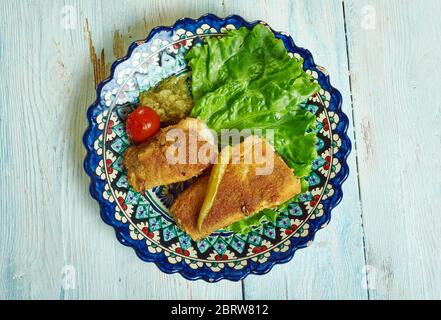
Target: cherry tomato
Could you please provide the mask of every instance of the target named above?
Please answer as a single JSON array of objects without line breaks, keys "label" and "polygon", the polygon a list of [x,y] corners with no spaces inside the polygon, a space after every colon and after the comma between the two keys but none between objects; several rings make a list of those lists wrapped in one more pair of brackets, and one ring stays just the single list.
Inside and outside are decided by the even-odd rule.
[{"label": "cherry tomato", "polygon": [[160,128],[160,119],[157,113],[152,109],[148,107],[144,106],[140,106],[129,115],[127,119],[126,126],[126,131],[130,138],[135,142],[139,143],[144,141],[153,136]]}]

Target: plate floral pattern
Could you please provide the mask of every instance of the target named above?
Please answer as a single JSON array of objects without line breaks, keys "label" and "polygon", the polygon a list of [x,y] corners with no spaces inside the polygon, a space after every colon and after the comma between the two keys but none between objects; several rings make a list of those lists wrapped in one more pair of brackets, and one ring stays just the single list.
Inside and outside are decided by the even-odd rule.
[{"label": "plate floral pattern", "polygon": [[213,282],[223,279],[240,280],[250,273],[263,274],[269,271],[274,264],[288,262],[296,250],[307,246],[311,243],[317,230],[326,226],[330,219],[330,212],[342,199],[341,185],[348,175],[346,160],[352,146],[346,134],[348,119],[341,109],[342,98],[339,92],[330,85],[329,77],[323,68],[316,66],[309,51],[296,46],[288,34],[273,31],[277,38],[282,40],[293,59],[302,59],[306,71],[312,75],[321,86],[322,90],[302,106],[317,116],[316,130],[318,137],[317,148],[318,156],[313,163],[313,171],[307,179],[310,186],[308,191],[300,196],[298,201],[281,212],[275,223],[265,223],[246,234],[236,234],[221,230],[196,243],[184,232],[178,228],[168,210],[175,197],[187,187],[189,182],[167,186],[157,187],[138,194],[128,185],[126,172],[122,164],[123,153],[130,143],[125,131],[125,119],[137,104],[139,93],[155,86],[162,80],[171,76],[177,76],[188,71],[184,55],[193,45],[203,42],[206,37],[220,36],[227,30],[244,26],[250,28],[261,21],[250,23],[237,16],[230,16],[224,19],[208,14],[196,20],[185,18],[177,21],[173,27],[156,27],[144,41],[135,42],[130,46],[128,56],[113,63],[111,77],[97,88],[97,100],[88,110],[89,126],[82,139],[88,152],[83,166],[91,178],[90,193],[99,203],[103,220],[115,229],[118,240],[125,245],[132,247],[142,260],[155,262],[162,271],[169,273],[179,272],[186,278],[191,280],[202,279]]}]

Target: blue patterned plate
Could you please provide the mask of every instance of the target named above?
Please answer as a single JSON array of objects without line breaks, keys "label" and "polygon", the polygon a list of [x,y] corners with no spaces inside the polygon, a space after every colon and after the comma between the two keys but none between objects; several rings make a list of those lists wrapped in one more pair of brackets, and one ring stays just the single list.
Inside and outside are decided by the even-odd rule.
[{"label": "blue patterned plate", "polygon": [[196,20],[186,18],[178,20],[172,27],[158,27],[152,30],[146,40],[136,42],[131,45],[126,56],[113,64],[110,78],[99,85],[97,92],[97,101],[88,109],[89,126],[82,139],[88,152],[83,166],[91,179],[90,194],[100,203],[102,220],[114,227],[118,239],[122,244],[132,247],[142,260],[154,262],[165,273],[178,272],[190,280],[202,279],[212,282],[223,279],[240,280],[251,273],[264,274],[270,270],[274,264],[288,262],[296,250],[307,246],[311,243],[317,230],[324,227],[330,221],[330,212],[342,199],[341,185],[348,175],[346,160],[352,146],[346,134],[348,119],[341,109],[342,98],[339,92],[331,86],[326,72],[323,68],[316,66],[309,51],[296,46],[288,34],[273,31],[277,38],[282,40],[293,59],[304,59],[304,69],[318,81],[322,89],[318,94],[312,97],[304,107],[317,116],[316,129],[319,137],[317,145],[318,156],[313,165],[313,171],[308,178],[310,189],[279,216],[275,223],[265,223],[248,234],[216,233],[199,242],[192,241],[189,236],[178,228],[168,210],[175,197],[186,186],[182,184],[154,188],[142,194],[136,192],[128,186],[126,173],[122,163],[122,156],[129,143],[125,130],[125,120],[137,102],[140,93],[158,84],[161,80],[188,71],[184,54],[195,44],[209,37],[243,26],[250,28],[261,21],[250,23],[238,16],[230,16],[224,19],[208,14]]}]

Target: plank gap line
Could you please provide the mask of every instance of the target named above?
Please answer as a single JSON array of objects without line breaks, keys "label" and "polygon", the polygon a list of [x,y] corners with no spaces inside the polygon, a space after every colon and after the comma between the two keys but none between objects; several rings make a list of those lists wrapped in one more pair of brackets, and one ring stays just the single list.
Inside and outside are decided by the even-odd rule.
[{"label": "plank gap line", "polygon": [[355,128],[354,105],[353,96],[352,77],[351,73],[350,60],[349,45],[347,24],[346,15],[345,1],[342,0],[342,4],[344,25],[345,40],[347,60],[347,66],[349,81],[349,85],[350,101],[352,117],[353,120],[352,123],[354,139],[353,143],[355,156],[357,181],[358,187],[358,194],[360,210],[363,245],[363,249],[365,264],[365,270],[364,270],[366,282],[366,288],[368,300],[371,300],[370,296],[369,283],[368,273],[367,266],[367,253],[365,237],[364,231],[363,214],[363,209],[362,200],[360,179],[359,174],[359,162],[357,146],[357,137]]}]

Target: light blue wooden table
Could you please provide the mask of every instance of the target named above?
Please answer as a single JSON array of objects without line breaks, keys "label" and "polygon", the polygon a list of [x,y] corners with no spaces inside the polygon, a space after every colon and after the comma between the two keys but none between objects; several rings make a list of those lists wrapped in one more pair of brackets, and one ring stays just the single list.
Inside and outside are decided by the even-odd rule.
[{"label": "light blue wooden table", "polygon": [[[155,298],[188,299],[362,299],[441,298],[441,104],[439,96],[441,81],[441,0],[316,0],[294,1],[136,0],[93,1],[89,0],[22,0],[12,1],[0,0],[0,7],[0,201],[0,299],[151,299]],[[332,82],[343,94],[345,111],[351,122],[349,132],[354,148],[349,160],[351,174],[344,186],[344,200],[333,213],[332,224],[318,233],[312,247],[298,252],[291,263],[277,266],[266,276],[251,276],[238,283],[225,281],[215,284],[185,281],[180,275],[164,275],[154,265],[141,262],[132,251],[117,243],[113,230],[100,220],[97,203],[88,195],[88,180],[82,168],[84,153],[80,139],[86,127],[86,109],[94,99],[94,84],[107,76],[109,64],[123,54],[132,41],[145,37],[152,27],[171,23],[183,16],[198,17],[207,11],[222,16],[236,13],[249,20],[260,19],[267,21],[274,29],[290,32],[298,44],[313,51],[317,63],[327,68],[332,76]]]}]

